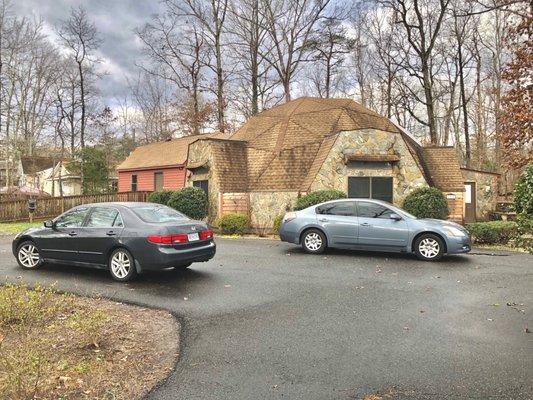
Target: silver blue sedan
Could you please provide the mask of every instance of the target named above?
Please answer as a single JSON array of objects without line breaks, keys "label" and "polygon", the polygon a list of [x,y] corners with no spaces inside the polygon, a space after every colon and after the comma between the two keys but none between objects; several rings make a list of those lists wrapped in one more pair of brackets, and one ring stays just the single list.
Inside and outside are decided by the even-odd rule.
[{"label": "silver blue sedan", "polygon": [[415,253],[419,259],[429,261],[439,260],[444,254],[467,253],[472,249],[469,234],[461,225],[448,221],[433,219],[420,219],[397,207],[383,201],[366,199],[344,199],[322,203],[299,211],[287,213],[284,217],[279,232],[282,241],[301,245],[306,252],[317,254],[324,252],[328,247],[335,248],[392,252]]}]

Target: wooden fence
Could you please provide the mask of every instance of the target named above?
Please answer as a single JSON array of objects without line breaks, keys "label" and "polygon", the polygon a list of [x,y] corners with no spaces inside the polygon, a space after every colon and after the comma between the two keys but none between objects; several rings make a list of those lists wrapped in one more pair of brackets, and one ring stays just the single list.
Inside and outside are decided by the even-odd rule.
[{"label": "wooden fence", "polygon": [[[139,202],[146,202],[149,192],[127,192],[123,193],[111,193],[91,195],[84,195],[44,198],[36,199],[36,209],[33,215],[33,219],[39,219],[52,218],[73,207],[81,204],[105,202],[124,202],[128,201]],[[29,213],[27,200],[12,201],[0,202],[0,222],[20,221],[29,219]]]}]

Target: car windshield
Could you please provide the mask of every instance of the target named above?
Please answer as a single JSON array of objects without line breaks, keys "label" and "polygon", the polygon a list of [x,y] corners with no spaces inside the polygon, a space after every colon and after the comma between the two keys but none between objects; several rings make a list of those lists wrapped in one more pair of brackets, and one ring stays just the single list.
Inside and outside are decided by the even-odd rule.
[{"label": "car windshield", "polygon": [[400,213],[400,215],[403,215],[409,218],[414,219],[418,219],[417,217],[413,215],[402,209],[401,209],[397,208],[399,209],[394,210]]},{"label": "car windshield", "polygon": [[138,216],[144,221],[150,223],[161,223],[170,222],[181,221],[189,219],[188,217],[169,207],[161,205],[147,205],[133,208],[134,213]]}]

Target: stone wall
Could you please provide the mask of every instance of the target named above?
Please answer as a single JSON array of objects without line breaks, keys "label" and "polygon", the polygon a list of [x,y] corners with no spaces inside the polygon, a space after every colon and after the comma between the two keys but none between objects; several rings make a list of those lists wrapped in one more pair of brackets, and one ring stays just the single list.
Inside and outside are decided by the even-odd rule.
[{"label": "stone wall", "polygon": [[274,220],[277,215],[282,215],[293,208],[298,197],[298,192],[281,192],[250,192],[250,207],[251,227],[256,230],[259,229],[272,228]]},{"label": "stone wall", "polygon": [[216,169],[214,168],[214,164],[211,143],[206,140],[199,140],[189,145],[189,157],[187,162],[189,166],[201,166],[200,168],[189,171],[187,177],[186,186],[193,186],[193,181],[208,180],[208,193],[209,209],[208,222],[214,225],[218,217],[219,195],[219,182]]},{"label": "stone wall", "polygon": [[[404,199],[413,189],[427,184],[422,172],[410,152],[400,134],[371,129],[357,130],[340,133],[311,186],[311,191],[326,189],[336,189],[348,193],[348,176],[380,176],[393,177],[393,200],[395,204],[401,205]],[[351,163],[345,164],[345,155],[360,154],[371,155],[393,154],[400,156],[400,161],[392,163],[392,166],[384,168],[365,167],[364,165]]]},{"label": "stone wall", "polygon": [[220,193],[219,217],[229,213],[239,213],[249,215],[250,209],[250,196],[248,192],[239,192],[237,193]]},{"label": "stone wall", "polygon": [[461,170],[465,182],[476,182],[476,219],[483,220],[489,219],[491,212],[495,210],[497,201],[499,176],[496,174],[462,168]]}]

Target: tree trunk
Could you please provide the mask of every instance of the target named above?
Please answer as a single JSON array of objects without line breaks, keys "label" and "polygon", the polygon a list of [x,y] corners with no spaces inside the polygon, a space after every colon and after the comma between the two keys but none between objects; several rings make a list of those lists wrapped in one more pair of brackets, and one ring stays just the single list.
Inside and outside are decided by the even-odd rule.
[{"label": "tree trunk", "polygon": [[433,95],[431,79],[430,74],[430,69],[427,59],[422,59],[422,67],[424,88],[425,100],[428,119],[427,124],[428,122],[430,141],[431,145],[437,145],[438,143],[436,123],[435,117]]},{"label": "tree trunk", "polygon": [[465,162],[467,167],[469,167],[471,162],[471,152],[469,130],[469,125],[467,107],[467,101],[465,85],[464,80],[464,70],[462,48],[462,41],[460,38],[458,41],[458,53],[459,75],[460,90],[463,116],[463,125],[465,144]]}]

